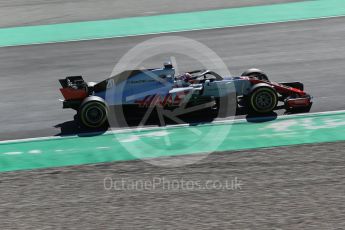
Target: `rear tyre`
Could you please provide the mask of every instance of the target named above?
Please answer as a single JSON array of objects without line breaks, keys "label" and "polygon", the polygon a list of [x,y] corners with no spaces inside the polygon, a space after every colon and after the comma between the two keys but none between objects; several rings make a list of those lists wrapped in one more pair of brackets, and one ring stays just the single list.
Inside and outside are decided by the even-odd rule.
[{"label": "rear tyre", "polygon": [[87,128],[103,128],[107,126],[107,123],[108,109],[103,99],[96,97],[95,98],[91,97],[89,98],[88,98],[82,103],[80,108],[78,112],[78,117],[81,125]]},{"label": "rear tyre", "polygon": [[260,86],[262,87],[255,88],[250,95],[248,99],[249,108],[249,112],[252,113],[257,113],[261,114],[270,113],[275,109],[278,103],[278,96],[275,90],[275,89],[272,88],[268,86]]}]

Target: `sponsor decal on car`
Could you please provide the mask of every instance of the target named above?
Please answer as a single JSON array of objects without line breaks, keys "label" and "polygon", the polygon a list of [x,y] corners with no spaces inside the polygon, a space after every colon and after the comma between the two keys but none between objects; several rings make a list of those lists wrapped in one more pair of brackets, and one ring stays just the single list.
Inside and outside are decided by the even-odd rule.
[{"label": "sponsor decal on car", "polygon": [[158,106],[165,107],[180,106],[184,100],[183,100],[188,93],[188,91],[183,91],[177,93],[162,95],[157,94],[153,95],[148,95],[142,99],[136,100],[135,103],[139,105],[138,106],[143,108],[150,107]]}]

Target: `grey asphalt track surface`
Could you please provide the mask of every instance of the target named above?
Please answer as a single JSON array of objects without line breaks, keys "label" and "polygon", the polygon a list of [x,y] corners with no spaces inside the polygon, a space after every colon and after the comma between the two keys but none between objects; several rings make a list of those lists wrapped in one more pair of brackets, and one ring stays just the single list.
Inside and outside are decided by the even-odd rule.
[{"label": "grey asphalt track surface", "polygon": [[[2,173],[0,181],[0,219],[1,229],[209,229],[342,229],[345,225],[344,199],[345,179],[345,142],[322,144],[212,154],[204,160],[190,166],[181,168],[169,168],[155,167],[144,162],[138,161],[109,164],[90,165],[42,170]],[[110,190],[104,189],[104,180],[107,176],[118,184]],[[106,179],[105,187],[110,188],[110,179]],[[146,190],[142,185],[145,180],[147,184]],[[148,184],[155,181],[155,186]],[[216,187],[212,189],[214,181]],[[120,185],[124,180],[124,186]]]},{"label": "grey asphalt track surface", "polygon": [[296,2],[300,0],[213,0],[173,0],[128,0],[124,1],[120,0],[34,0],[0,0],[0,27],[49,24],[71,22],[118,18],[138,16],[144,16],[171,13],[195,11],[238,7],[270,4],[290,2]]},{"label": "grey asphalt track surface", "polygon": [[[82,74],[89,81],[100,81],[109,76],[114,66],[125,53],[139,43],[158,36],[182,36],[194,39],[206,45],[218,54],[227,65],[233,75],[239,75],[244,70],[254,66],[265,70],[273,81],[302,81],[307,91],[314,96],[314,104],[311,112],[318,112],[344,109],[345,97],[344,93],[345,53],[345,37],[344,17],[337,18],[253,26],[188,32],[149,36],[143,36],[111,39],[53,44],[0,48],[0,77],[1,81],[0,90],[1,100],[0,123],[1,127],[0,136],[1,140],[52,135],[60,135],[62,126],[62,134],[72,126],[74,111],[70,110],[62,110],[62,106],[58,99],[62,97],[59,91],[58,79],[65,76]],[[145,61],[141,64],[146,67],[160,67],[164,61],[171,56],[176,56],[180,72],[196,69],[200,67],[197,61],[173,54],[163,54]]]}]

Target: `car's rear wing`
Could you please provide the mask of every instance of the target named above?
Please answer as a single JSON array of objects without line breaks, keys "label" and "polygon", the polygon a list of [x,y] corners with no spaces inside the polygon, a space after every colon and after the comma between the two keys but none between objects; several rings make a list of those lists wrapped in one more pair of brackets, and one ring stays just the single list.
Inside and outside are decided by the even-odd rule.
[{"label": "car's rear wing", "polygon": [[82,76],[69,76],[64,79],[59,79],[59,81],[62,87],[65,88],[69,87],[76,88],[82,88],[86,86],[88,86],[87,85]]},{"label": "car's rear wing", "polygon": [[62,87],[60,90],[66,101],[67,100],[81,100],[87,97],[88,95],[88,89],[87,84],[82,77],[83,76],[70,76],[63,79],[59,79],[59,81]]}]

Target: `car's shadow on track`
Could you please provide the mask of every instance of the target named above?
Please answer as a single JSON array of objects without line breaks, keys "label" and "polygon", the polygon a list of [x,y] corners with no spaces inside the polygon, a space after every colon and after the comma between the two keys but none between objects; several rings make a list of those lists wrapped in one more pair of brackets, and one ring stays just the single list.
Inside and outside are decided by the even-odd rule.
[{"label": "car's shadow on track", "polygon": [[[184,124],[188,125],[193,126],[210,123],[220,118],[215,113],[211,112],[207,113],[203,112],[204,113],[189,114],[178,117],[179,122],[177,122],[168,118],[164,118],[164,124],[163,126],[157,116],[152,116],[145,122],[145,126],[149,127],[166,126],[180,124]],[[79,126],[77,121],[71,120],[56,125],[55,128],[59,128],[60,132],[55,136],[67,136],[76,135],[82,137],[91,136],[95,136],[104,134],[108,129],[104,128],[98,129],[89,129],[83,128]],[[268,122],[277,119],[277,113],[273,112],[268,114],[262,115],[248,115],[246,111],[236,110],[236,116],[241,116],[246,115],[245,119],[251,123],[257,123]],[[111,127],[114,131],[116,129],[133,128],[142,127],[141,122],[143,117],[137,116],[128,116],[125,121],[120,122],[115,126]]]},{"label": "car's shadow on track", "polygon": [[107,131],[108,130],[103,128],[101,129],[92,129],[81,128],[75,120],[71,120],[71,121],[64,122],[53,127],[58,128],[60,128],[60,133],[59,133],[54,136],[69,136],[76,135],[82,137],[92,136],[96,136],[101,135]]},{"label": "car's shadow on track", "polygon": [[272,112],[265,114],[259,114],[247,113],[249,112],[245,109],[238,108],[236,112],[236,116],[245,116],[246,121],[252,123],[259,123],[272,121],[276,119],[277,119],[278,115],[276,112]]},{"label": "car's shadow on track", "polygon": [[[203,116],[196,116],[195,114],[193,115],[180,116],[178,122],[172,120],[168,118],[164,118],[164,123],[162,126],[161,122],[157,116],[152,116],[146,121],[144,126],[148,127],[152,126],[153,127],[174,125],[179,124],[186,124],[192,126],[200,125],[201,124],[210,123],[215,120],[214,114],[203,114]],[[104,133],[109,129],[104,128],[98,129],[90,129],[84,128],[79,126],[78,122],[74,120],[70,120],[72,121],[67,121],[53,126],[60,129],[60,133],[56,134],[56,136],[67,136],[76,135],[81,137],[90,136],[95,136],[100,135]],[[123,121],[117,121],[116,125],[110,128],[114,130],[118,129],[131,128],[142,127],[141,122],[143,117],[137,116],[129,116]]]},{"label": "car's shadow on track", "polygon": [[277,119],[278,115],[277,113],[273,112],[268,114],[262,115],[248,115],[246,116],[246,120],[251,123],[260,123],[272,121]]}]

